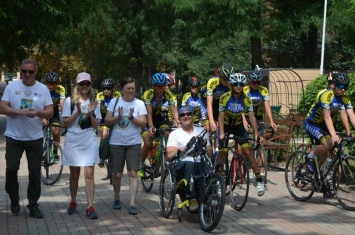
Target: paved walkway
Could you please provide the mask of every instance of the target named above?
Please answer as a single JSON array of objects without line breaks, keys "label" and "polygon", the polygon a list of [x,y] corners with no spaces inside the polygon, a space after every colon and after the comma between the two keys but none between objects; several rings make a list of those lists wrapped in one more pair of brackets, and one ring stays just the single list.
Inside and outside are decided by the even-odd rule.
[{"label": "paved walkway", "polygon": [[[112,210],[113,196],[113,189],[107,180],[103,180],[106,174],[104,169],[96,167],[95,172],[96,189],[95,194],[95,208],[99,216],[98,220],[91,220],[85,217],[86,204],[83,175],[80,179],[78,198],[78,213],[70,216],[65,213],[70,200],[69,191],[69,177],[68,170],[66,166],[59,182],[52,186],[42,185],[42,195],[39,202],[40,206],[44,213],[45,219],[34,219],[29,216],[26,193],[28,181],[27,175],[26,156],[22,158],[21,167],[19,174],[20,183],[21,211],[17,217],[10,212],[10,201],[4,189],[5,185],[5,174],[4,143],[3,134],[5,117],[0,115],[0,224],[1,234],[148,234],[182,234],[186,235],[193,234],[204,234],[199,225],[198,215],[189,214],[185,208],[183,212],[182,222],[178,223],[175,210],[171,219],[164,218],[159,214],[158,197],[158,179],[155,183],[151,192],[146,194],[140,185],[137,201],[138,214],[134,216],[128,213],[129,202],[128,177],[123,178],[121,199],[123,207],[119,210]],[[229,206],[229,197],[220,223],[212,233],[219,234],[313,234],[354,234],[355,228],[355,212],[347,211],[340,207],[336,199],[324,200],[321,194],[317,193],[308,202],[299,202],[292,199],[285,186],[283,172],[269,171],[268,176],[267,193],[262,197],[258,197],[254,186],[250,187],[249,198],[245,207],[241,212],[235,211]]]}]

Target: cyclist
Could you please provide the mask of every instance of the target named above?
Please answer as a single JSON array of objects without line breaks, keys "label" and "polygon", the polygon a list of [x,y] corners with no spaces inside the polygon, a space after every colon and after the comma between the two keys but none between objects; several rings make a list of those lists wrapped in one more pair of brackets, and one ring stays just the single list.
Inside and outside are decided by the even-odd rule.
[{"label": "cyclist", "polygon": [[272,111],[270,105],[270,101],[268,89],[265,87],[260,85],[262,80],[260,72],[259,73],[256,69],[255,71],[251,71],[248,75],[249,85],[244,86],[243,92],[250,97],[253,103],[253,107],[255,116],[257,123],[259,123],[263,121],[263,105],[267,115],[269,118],[271,126],[274,130],[276,133],[277,129],[277,125],[276,125],[273,120]]},{"label": "cyclist", "polygon": [[[242,91],[247,82],[246,76],[240,73],[235,73],[230,76],[229,82],[232,86],[232,91],[228,92],[221,96],[219,103],[219,114],[218,119],[219,129],[220,149],[221,155],[217,158],[217,163],[222,160],[224,163],[224,157],[227,157],[228,145],[228,136],[225,136],[226,133],[245,138],[236,141],[241,147],[243,155],[247,157],[250,166],[255,174],[257,183],[257,192],[258,196],[262,196],[265,192],[265,187],[263,179],[259,170],[255,159],[252,154],[252,149],[247,139],[248,133],[243,124],[242,115],[246,110],[253,130],[258,130],[257,129],[257,122],[254,113],[252,100]],[[254,137],[256,141],[258,137],[258,132],[254,131]]]},{"label": "cyclist", "polygon": [[206,95],[207,103],[207,112],[211,131],[217,131],[217,126],[216,121],[218,124],[218,114],[219,100],[222,95],[227,92],[233,90],[228,81],[230,75],[234,73],[234,69],[230,64],[224,63],[219,69],[219,77],[214,77],[208,80],[206,87],[200,92]]},{"label": "cyclist", "polygon": [[[141,135],[143,139],[144,143],[142,150],[140,167],[143,168],[146,159],[151,145],[151,141],[150,137],[154,135],[155,130],[163,125],[170,126],[173,124],[174,119],[178,127],[180,126],[173,93],[166,89],[167,79],[167,75],[164,73],[155,73],[152,77],[153,90],[152,88],[144,92],[143,97],[147,110],[147,120],[148,124],[146,129],[142,131]],[[168,116],[169,110],[170,108],[172,116],[170,117]],[[139,171],[139,176],[143,175],[143,171]]]},{"label": "cyclist", "polygon": [[[100,121],[100,138],[102,139],[107,137],[108,135],[108,129],[106,125],[105,126],[104,121],[107,111],[107,109],[108,105],[113,98],[117,98],[121,96],[120,92],[116,91],[114,91],[115,80],[111,78],[107,78],[102,81],[101,87],[103,88],[103,91],[98,93],[96,97],[96,100],[100,102],[100,109],[102,117]],[[104,160],[100,158],[99,167],[104,167]]]},{"label": "cyclist", "polygon": [[[53,118],[49,120],[50,123],[60,125],[60,114],[62,111],[64,103],[65,98],[65,88],[62,86],[58,84],[59,80],[59,75],[55,72],[49,72],[45,74],[45,78],[46,84],[50,92],[52,98],[53,104],[54,113]],[[52,126],[52,128],[53,140],[59,143],[60,143],[60,128],[57,126]],[[56,145],[53,151],[55,161],[59,161],[59,156],[57,153],[57,148]],[[43,124],[47,126],[47,119],[43,119]]]},{"label": "cyclist", "polygon": [[[353,127],[355,127],[355,115],[349,98],[345,93],[349,85],[350,81],[346,73],[338,72],[332,74],[334,86],[335,87],[324,92],[317,97],[315,102],[310,109],[306,117],[305,124],[305,128],[307,133],[311,139],[312,145],[319,145],[310,153],[309,153],[306,159],[307,163],[307,167],[310,172],[314,172],[314,168],[313,164],[315,155],[320,157],[319,164],[321,166],[329,156],[329,151],[333,148],[334,144],[340,142],[340,138],[336,133],[332,117],[339,112],[343,115],[344,113],[348,115]],[[326,183],[326,189],[324,193],[327,198],[334,196],[330,188],[328,183]],[[347,126],[343,119],[342,119],[344,126]],[[346,134],[350,135],[352,133],[349,132]]]}]

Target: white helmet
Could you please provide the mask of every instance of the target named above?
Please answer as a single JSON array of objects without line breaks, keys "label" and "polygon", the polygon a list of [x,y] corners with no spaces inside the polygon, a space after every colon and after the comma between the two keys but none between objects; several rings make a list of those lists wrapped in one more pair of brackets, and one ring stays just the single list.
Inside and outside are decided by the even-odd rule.
[{"label": "white helmet", "polygon": [[232,85],[236,83],[242,83],[243,85],[247,84],[247,79],[245,75],[240,73],[233,73],[235,74],[231,74],[229,78],[229,83]]}]

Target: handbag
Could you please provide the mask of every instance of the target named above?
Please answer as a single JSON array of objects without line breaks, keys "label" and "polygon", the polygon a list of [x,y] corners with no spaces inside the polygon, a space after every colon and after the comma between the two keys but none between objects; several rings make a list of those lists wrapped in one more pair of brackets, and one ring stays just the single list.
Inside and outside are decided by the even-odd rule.
[{"label": "handbag", "polygon": [[[101,140],[99,146],[99,158],[103,160],[107,160],[110,156],[110,146],[109,141],[111,137],[112,131],[112,127],[114,126],[109,126],[109,134],[106,138],[102,139]],[[114,111],[118,102],[119,98],[117,98],[115,103],[113,111],[113,115],[114,115]]]}]

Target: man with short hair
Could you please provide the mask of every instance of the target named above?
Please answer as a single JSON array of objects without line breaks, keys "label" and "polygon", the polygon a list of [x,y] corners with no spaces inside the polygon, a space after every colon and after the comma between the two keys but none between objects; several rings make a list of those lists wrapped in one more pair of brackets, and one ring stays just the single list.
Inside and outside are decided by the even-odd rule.
[{"label": "man with short hair", "polygon": [[38,219],[43,218],[43,214],[39,208],[38,202],[41,192],[41,182],[40,177],[41,163],[43,156],[43,139],[42,120],[52,118],[53,114],[53,102],[48,88],[43,84],[34,79],[38,71],[38,67],[36,61],[31,59],[24,59],[21,64],[21,80],[7,85],[2,98],[0,108],[0,113],[8,116],[4,135],[6,138],[6,151],[5,155],[6,161],[6,177],[5,188],[11,200],[11,212],[15,214],[20,213],[18,172],[22,155],[26,152],[29,174],[27,193],[29,203],[27,207],[29,208],[31,217]]}]

